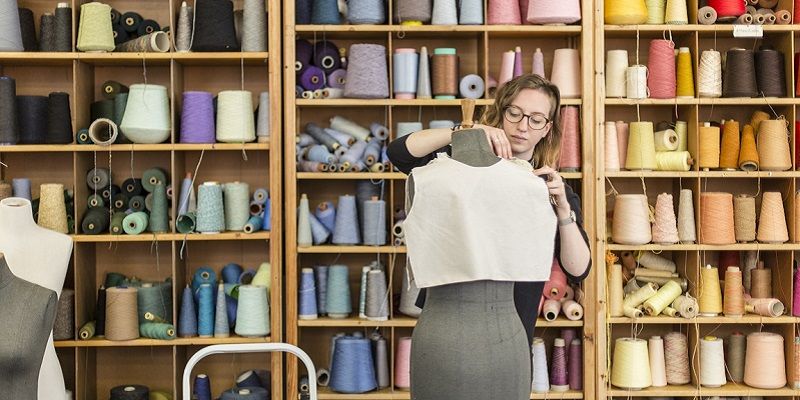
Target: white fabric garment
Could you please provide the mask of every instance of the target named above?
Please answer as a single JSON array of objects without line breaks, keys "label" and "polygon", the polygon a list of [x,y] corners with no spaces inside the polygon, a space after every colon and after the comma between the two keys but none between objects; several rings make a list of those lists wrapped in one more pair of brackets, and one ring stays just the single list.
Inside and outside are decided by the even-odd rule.
[{"label": "white fabric garment", "polygon": [[478,280],[513,281],[545,281],[549,279],[554,250],[557,219],[551,205],[545,181],[532,173],[532,167],[529,163],[501,160],[489,167],[474,167],[457,161],[442,153],[427,165],[413,169],[413,201],[404,223],[407,251],[415,283],[420,288]]}]

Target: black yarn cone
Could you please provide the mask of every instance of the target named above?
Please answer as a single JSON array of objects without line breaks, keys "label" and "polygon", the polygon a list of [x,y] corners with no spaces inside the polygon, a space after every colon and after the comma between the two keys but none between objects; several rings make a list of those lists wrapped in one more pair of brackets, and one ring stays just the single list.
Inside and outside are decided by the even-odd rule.
[{"label": "black yarn cone", "polygon": [[69,97],[69,93],[59,92],[54,92],[49,95],[47,121],[47,130],[46,143],[51,144],[68,144],[73,142],[73,134],[71,120],[71,115]]},{"label": "black yarn cone", "polygon": [[234,20],[233,5],[230,0],[197,0],[195,4],[195,21],[194,19],[195,30],[193,36],[192,50],[209,52],[216,51],[239,51],[239,46],[236,39]]},{"label": "black yarn cone", "polygon": [[48,102],[48,97],[44,96],[17,96],[17,104],[19,128],[20,135],[18,143],[23,144],[41,144],[45,143],[47,128]]}]

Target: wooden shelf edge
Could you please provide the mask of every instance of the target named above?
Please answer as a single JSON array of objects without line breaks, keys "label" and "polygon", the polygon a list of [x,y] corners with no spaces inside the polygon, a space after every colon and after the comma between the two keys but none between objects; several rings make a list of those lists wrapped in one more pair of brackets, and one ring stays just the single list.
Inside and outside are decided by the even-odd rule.
[{"label": "wooden shelf edge", "polygon": [[406,246],[350,246],[328,245],[319,245],[321,246],[298,247],[297,252],[301,254],[354,254],[373,254],[377,253],[386,254],[406,253]]},{"label": "wooden shelf edge", "polygon": [[94,338],[87,340],[72,340],[54,341],[55,347],[60,348],[91,347],[140,347],[163,346],[204,346],[218,344],[260,343],[267,343],[271,341],[271,336],[249,338],[235,335],[227,338],[202,338],[198,337],[184,338],[177,338],[170,340],[164,340],[144,338],[124,341],[114,341],[101,338]]},{"label": "wooden shelf edge", "polygon": [[139,242],[162,241],[181,241],[185,240],[192,241],[216,241],[249,240],[270,240],[271,235],[271,231],[260,231],[252,234],[246,234],[242,232],[228,232],[213,234],[205,234],[195,233],[191,234],[169,233],[160,233],[158,234],[148,233],[137,235],[112,235],[108,234],[96,235],[76,234],[72,235],[74,242],[91,243],[120,242]]},{"label": "wooden shelf edge", "polygon": [[406,174],[399,172],[368,173],[362,172],[324,172],[320,173],[308,172],[297,172],[297,179],[302,180],[353,180],[376,179],[403,180],[407,178]]},{"label": "wooden shelf edge", "polygon": [[255,151],[269,150],[269,143],[215,143],[203,144],[163,143],[161,144],[116,144],[108,146],[75,144],[58,145],[50,144],[27,144],[0,146],[0,153],[7,152],[17,152],[21,153],[30,152],[90,152],[119,151],[123,152],[138,151],[199,151],[203,150],[210,151],[234,151],[238,150]]},{"label": "wooden shelf edge", "polygon": [[764,178],[795,178],[800,177],[800,171],[755,171],[751,172],[745,171],[606,171],[604,175],[609,178],[707,178],[739,178],[743,179]]},{"label": "wooden shelf edge", "polygon": [[796,98],[784,98],[770,97],[768,98],[685,98],[663,99],[654,99],[650,98],[644,99],[612,98],[606,98],[602,100],[606,106],[671,106],[712,105],[751,106],[782,105],[796,105],[800,104],[800,99]]},{"label": "wooden shelf edge", "polygon": [[789,251],[795,251],[800,250],[800,243],[785,243],[777,244],[755,243],[737,243],[739,244],[725,245],[691,244],[657,245],[659,244],[632,245],[612,244],[607,244],[606,248],[613,251],[630,250],[634,251],[638,250],[657,251],[722,251],[731,250],[735,251],[756,250]]},{"label": "wooden shelf edge", "polygon": [[[353,317],[342,319],[334,319],[325,317],[321,317],[316,319],[298,319],[297,325],[302,328],[350,327],[389,327],[412,328],[416,326],[417,319],[411,317],[399,316],[385,321],[374,321]],[[583,320],[572,321],[560,316],[556,321],[547,321],[542,318],[538,318],[536,324],[536,328],[582,327],[584,324]]]},{"label": "wooden shelf edge", "polygon": [[759,389],[743,385],[733,383],[729,383],[717,388],[713,388],[690,385],[670,385],[663,387],[651,387],[639,390],[627,390],[614,387],[607,391],[608,397],[628,397],[632,396],[639,397],[657,397],[664,396],[669,397],[704,396],[793,396],[798,392],[788,387],[777,389]]},{"label": "wooden shelf edge", "polygon": [[353,33],[379,33],[392,32],[435,33],[462,32],[466,33],[499,32],[503,33],[508,32],[543,33],[579,33],[583,30],[581,25],[467,25],[425,25],[419,26],[389,25],[323,25],[303,24],[294,26],[295,32],[302,33],[322,32]]},{"label": "wooden shelf edge", "polygon": [[658,316],[652,317],[648,316],[634,319],[627,317],[610,317],[607,319],[608,323],[613,324],[692,324],[696,323],[701,324],[796,324],[800,319],[792,316],[767,317],[756,315],[746,315],[739,318],[721,316],[713,317],[704,317],[700,316],[691,319],[676,317]]},{"label": "wooden shelf edge", "polygon": [[[331,107],[340,106],[409,106],[413,107],[420,106],[443,106],[460,107],[462,99],[449,100],[433,99],[417,99],[409,100],[387,99],[360,99],[350,98],[328,99],[303,99],[298,98],[294,99],[296,106],[327,106]],[[560,105],[581,105],[583,101],[579,98],[577,99],[563,98]],[[489,105],[493,103],[495,99],[476,99],[476,105],[481,106]]]},{"label": "wooden shelf edge", "polygon": [[[403,390],[383,389],[376,391],[360,394],[347,394],[334,392],[329,387],[318,388],[318,398],[322,400],[410,400],[410,392]],[[584,399],[583,391],[570,390],[563,392],[531,393],[530,399]]]}]

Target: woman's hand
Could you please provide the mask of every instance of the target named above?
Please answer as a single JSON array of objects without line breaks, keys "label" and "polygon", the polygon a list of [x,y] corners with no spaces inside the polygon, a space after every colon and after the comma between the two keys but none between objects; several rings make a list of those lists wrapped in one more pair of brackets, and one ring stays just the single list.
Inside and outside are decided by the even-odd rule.
[{"label": "woman's hand", "polygon": [[476,124],[472,126],[475,129],[483,129],[490,144],[494,152],[497,156],[505,159],[509,159],[513,157],[510,143],[505,133],[502,129],[480,124]]},{"label": "woman's hand", "polygon": [[541,176],[546,180],[546,184],[558,218],[564,218],[568,217],[571,210],[567,197],[563,180],[560,174],[552,168],[548,166],[544,166],[533,171],[537,176]]}]

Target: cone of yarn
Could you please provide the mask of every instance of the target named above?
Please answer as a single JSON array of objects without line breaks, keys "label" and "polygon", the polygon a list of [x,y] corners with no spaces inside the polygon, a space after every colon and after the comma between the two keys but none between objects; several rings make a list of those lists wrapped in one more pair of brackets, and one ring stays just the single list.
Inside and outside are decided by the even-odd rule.
[{"label": "cone of yarn", "polygon": [[734,209],[733,204],[733,197],[730,193],[714,192],[701,193],[700,200],[700,243],[704,244],[721,245],[732,244],[736,243],[735,234]]},{"label": "cone of yarn", "polygon": [[487,17],[489,25],[520,25],[522,22],[521,12],[518,0],[488,0],[488,6]]},{"label": "cone of yarn", "polygon": [[771,298],[756,299],[752,298],[747,298],[745,308],[746,312],[768,317],[778,317],[784,314],[785,307],[779,299]]},{"label": "cone of yarn", "polygon": [[576,23],[581,20],[580,0],[571,0],[559,2],[557,8],[551,0],[529,0],[527,9],[522,16],[528,22],[534,24],[541,24],[548,25],[555,24],[559,25]]},{"label": "cone of yarn", "polygon": [[741,383],[744,376],[745,352],[746,338],[741,332],[733,332],[728,340],[726,347],[725,358],[726,367],[728,371],[730,381],[737,383]]},{"label": "cone of yarn", "polygon": [[[690,51],[688,47],[680,47],[677,59],[677,83],[676,96],[679,98],[693,98],[695,94],[694,90],[693,67],[693,63]],[[682,3],[684,12],[686,11],[686,3],[682,0],[668,0],[668,2],[678,3]]]},{"label": "cone of yarn", "polygon": [[735,222],[734,220],[735,237],[737,242],[753,242],[756,238],[756,210],[755,197],[744,195],[737,195],[734,199],[734,212]]},{"label": "cone of yarn", "polygon": [[623,121],[616,121],[617,140],[619,152],[620,168],[625,170],[626,166],[628,146],[629,130],[629,125]]},{"label": "cone of yarn", "polygon": [[106,290],[106,310],[105,333],[106,339],[114,341],[132,340],[139,337],[139,333],[137,299],[137,288],[133,287],[113,287]]},{"label": "cone of yarn", "polygon": [[605,24],[614,25],[633,25],[644,24],[648,18],[647,8],[644,0],[605,0],[604,15]]},{"label": "cone of yarn", "polygon": [[311,246],[313,242],[312,235],[310,218],[309,201],[306,194],[302,194],[301,196],[298,213],[298,223],[297,232],[298,238],[298,247],[306,247]]},{"label": "cone of yarn", "polygon": [[679,240],[676,218],[673,203],[673,197],[671,194],[663,193],[658,195],[655,210],[655,221],[652,227],[652,242],[658,244],[676,244]]},{"label": "cone of yarn", "polygon": [[756,79],[754,55],[752,50],[739,48],[734,48],[727,51],[723,83],[723,97],[754,97],[758,95]]},{"label": "cone of yarn", "polygon": [[629,66],[628,59],[628,54],[627,50],[610,50],[607,52],[605,76],[606,92],[606,97],[619,98],[625,97],[626,93],[626,73]]},{"label": "cone of yarn", "polygon": [[551,355],[550,390],[556,392],[563,392],[568,390],[569,388],[567,373],[567,353],[565,345],[565,340],[561,338],[555,338]]},{"label": "cone of yarn", "polygon": [[562,143],[559,170],[562,171],[572,171],[570,172],[580,171],[581,167],[581,138],[579,118],[580,110],[575,106],[563,106],[561,110]]},{"label": "cone of yarn", "polygon": [[667,383],[670,385],[683,385],[690,382],[690,370],[688,344],[688,339],[685,334],[678,332],[671,332],[664,335],[664,345]]},{"label": "cone of yarn", "polygon": [[532,73],[546,79],[544,68],[544,56],[540,48],[536,48],[533,55],[532,62]]},{"label": "cone of yarn", "polygon": [[619,264],[612,264],[609,268],[608,273],[609,303],[609,315],[612,317],[621,317],[623,314],[623,283],[622,266]]},{"label": "cone of yarn", "polygon": [[554,257],[551,267],[550,279],[546,282],[542,293],[545,298],[560,301],[566,297],[568,284],[567,283],[567,278],[563,271],[557,258]]},{"label": "cone of yarn", "polygon": [[751,283],[750,296],[754,299],[767,299],[772,297],[772,270],[764,267],[764,262],[759,262],[756,269],[751,270]]},{"label": "cone of yarn", "polygon": [[150,232],[159,233],[167,232],[169,229],[169,206],[166,194],[166,186],[160,182],[156,184],[153,194],[153,205],[151,209],[148,225],[148,229]]},{"label": "cone of yarn", "polygon": [[216,139],[221,142],[230,143],[237,143],[250,142],[254,141],[256,137],[255,128],[255,122],[252,101],[252,92],[245,90],[228,90],[219,92],[217,100]]},{"label": "cone of yarn", "polygon": [[[795,220],[794,221],[793,234],[792,238],[794,243],[800,243],[800,191],[795,192],[794,203],[794,216]],[[797,311],[800,312],[800,310]]]},{"label": "cone of yarn", "polygon": [[760,122],[756,128],[758,132],[758,145],[759,165],[761,170],[776,171],[784,171],[790,169],[792,165],[789,143],[787,139],[788,135],[787,128],[785,120],[765,120]]},{"label": "cone of yarn", "polygon": [[647,19],[646,24],[655,25],[660,25],[664,24],[665,6],[666,0],[646,0],[647,14]]},{"label": "cone of yarn", "polygon": [[[550,81],[558,87],[562,98],[581,98],[581,82],[580,53],[578,49],[562,48],[554,50],[553,64],[550,77]],[[554,9],[557,7],[549,7]]]},{"label": "cone of yarn", "polygon": [[355,197],[350,195],[341,195],[339,199],[337,207],[335,228],[332,240],[334,244],[347,245],[355,245],[361,243]]},{"label": "cone of yarn", "polygon": [[729,317],[739,317],[743,315],[745,306],[744,297],[744,289],[741,270],[736,266],[728,266],[725,272],[723,304],[723,313]]},{"label": "cone of yarn", "polygon": [[676,95],[676,72],[674,50],[674,43],[668,40],[660,39],[651,40],[649,50],[647,86],[649,90],[651,98],[662,99],[674,98]]},{"label": "cone of yarn", "polygon": [[646,388],[652,385],[652,379],[649,358],[647,341],[641,339],[631,338],[618,338],[615,342],[611,376],[611,384],[622,389],[636,390]]},{"label": "cone of yarn", "polygon": [[711,126],[710,123],[704,123],[704,125],[699,128],[699,139],[700,143],[699,152],[699,167],[707,170],[719,168],[720,164],[720,128],[715,126]]},{"label": "cone of yarn", "polygon": [[344,96],[350,98],[372,99],[389,98],[388,70],[386,56],[386,47],[376,44],[352,44],[348,52],[349,56],[347,72],[347,78],[344,91]]},{"label": "cone of yarn", "polygon": [[789,240],[788,231],[781,193],[779,192],[765,192],[762,197],[757,239],[761,242],[770,243],[783,243]]},{"label": "cone of yarn", "polygon": [[192,36],[192,51],[237,51],[239,48],[234,20],[233,2],[226,0],[196,0],[194,3],[194,12]]},{"label": "cone of yarn", "polygon": [[538,337],[534,337],[532,343],[532,391],[535,393],[545,393],[550,390],[547,357],[544,340]]},{"label": "cone of yarn", "polygon": [[77,41],[77,49],[81,51],[90,52],[113,51],[115,46],[111,20],[108,16],[112,13],[109,5],[97,2],[90,2],[81,5],[80,18]]},{"label": "cone of yarn", "polygon": [[700,62],[698,68],[698,93],[700,97],[709,98],[716,98],[722,96],[722,63],[721,54],[715,50],[706,50],[701,53]]},{"label": "cone of yarn", "polygon": [[653,126],[652,122],[631,122],[630,126],[627,145],[625,168],[629,170],[652,170],[656,168],[655,145]]},{"label": "cone of yarn", "polygon": [[64,185],[60,184],[42,184],[40,187],[40,192],[37,223],[41,227],[65,234],[68,232],[67,216]]},{"label": "cone of yarn", "polygon": [[679,240],[683,243],[692,243],[696,241],[696,232],[695,221],[694,204],[692,198],[692,191],[689,189],[682,189],[680,193],[678,212],[678,220],[677,224]]},{"label": "cone of yarn", "polygon": [[750,125],[752,125],[756,133],[760,127],[761,122],[765,121],[770,119],[770,115],[766,112],[759,110],[755,110],[751,116]]},{"label": "cone of yarn", "polygon": [[[432,25],[458,25],[458,20],[457,9],[455,0],[433,0],[433,8],[431,22]],[[349,11],[352,7],[352,3],[348,9],[348,10]]]},{"label": "cone of yarn", "polygon": [[724,122],[720,155],[719,167],[725,170],[736,170],[738,167],[738,158],[740,150],[739,122],[733,120],[729,120]]},{"label": "cone of yarn", "polygon": [[666,8],[664,20],[666,24],[672,24],[679,25],[688,24],[688,16],[687,5],[685,0],[666,0]]},{"label": "cone of yarn", "polygon": [[318,309],[314,276],[314,271],[310,268],[303,268],[301,272],[301,281],[299,291],[299,319],[303,320],[318,319]]},{"label": "cone of yarn", "polygon": [[754,129],[752,125],[746,124],[742,131],[740,151],[738,162],[739,168],[745,171],[755,171],[759,169],[760,160],[755,138]]},{"label": "cone of yarn", "polygon": [[776,389],[784,387],[787,383],[784,356],[784,340],[782,336],[778,334],[769,332],[755,332],[747,335],[746,355],[745,362],[744,383],[752,387],[763,389]]},{"label": "cone of yarn", "polygon": [[197,232],[206,233],[219,233],[225,229],[225,217],[224,212],[222,187],[216,182],[206,182],[198,187],[198,201],[196,223],[196,228]]},{"label": "cone of yarn", "polygon": [[667,386],[665,352],[663,339],[659,336],[652,336],[648,341],[649,359],[652,378],[652,387],[662,387]]},{"label": "cone of yarn", "polygon": [[702,386],[709,387],[720,387],[726,383],[726,378],[724,358],[724,349],[722,339],[714,336],[707,336],[700,339],[700,357],[699,382]]},{"label": "cone of yarn", "polygon": [[652,236],[650,222],[649,209],[646,195],[630,194],[620,194],[615,197],[614,210],[614,216],[612,224],[612,237],[615,243],[631,245],[640,245],[650,243]]},{"label": "cone of yarn", "polygon": [[231,231],[242,231],[247,223],[250,215],[249,210],[250,189],[248,184],[244,182],[233,182],[225,184],[223,188],[224,196],[224,210],[226,230]]},{"label": "cone of yarn", "polygon": [[716,267],[707,266],[701,269],[700,283],[698,287],[698,299],[700,315],[707,316],[716,316],[723,311],[722,306],[722,298],[718,272]]},{"label": "cone of yarn", "polygon": [[169,138],[171,127],[169,101],[169,97],[165,86],[150,84],[135,84],[130,86],[124,115],[120,127],[125,135],[132,143],[160,144]]},{"label": "cone of yarn", "polygon": [[604,166],[606,171],[620,171],[620,166],[618,136],[615,122],[604,122],[604,137],[605,141],[604,148]]}]

